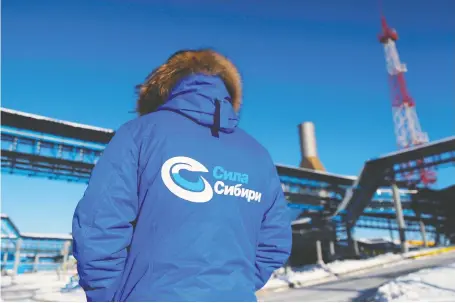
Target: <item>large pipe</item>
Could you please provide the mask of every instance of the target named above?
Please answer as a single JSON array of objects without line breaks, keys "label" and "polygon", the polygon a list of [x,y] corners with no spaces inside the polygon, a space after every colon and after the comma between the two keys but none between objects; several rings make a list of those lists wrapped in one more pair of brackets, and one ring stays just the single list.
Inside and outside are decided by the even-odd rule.
[{"label": "large pipe", "polygon": [[302,158],[318,157],[317,153],[315,133],[315,128],[313,123],[311,122],[304,122],[299,125],[299,132],[300,136],[301,150]]}]

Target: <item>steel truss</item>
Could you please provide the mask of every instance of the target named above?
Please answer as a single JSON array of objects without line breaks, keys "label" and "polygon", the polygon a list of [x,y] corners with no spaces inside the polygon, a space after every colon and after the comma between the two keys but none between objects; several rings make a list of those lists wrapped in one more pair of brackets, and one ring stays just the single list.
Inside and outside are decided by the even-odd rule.
[{"label": "steel truss", "polygon": [[406,161],[395,163],[391,169],[388,169],[386,174],[389,176],[387,179],[392,180],[403,182],[405,181],[412,186],[414,186],[420,183],[420,176],[418,173],[419,171],[431,169],[432,170],[448,166],[455,165],[455,150],[451,150],[438,154],[425,157],[420,161]]},{"label": "steel truss", "polygon": [[[398,231],[399,229],[398,225],[391,219],[384,219],[372,217],[366,217],[362,216],[356,224],[356,228],[365,228],[376,229],[389,230]],[[411,221],[407,221],[406,226],[405,232],[421,232],[419,222]],[[436,233],[436,228],[431,225],[425,227],[428,234],[429,233]]]},{"label": "steel truss", "polygon": [[[6,112],[2,108],[2,124],[1,136],[2,148],[2,172],[87,183],[93,168],[101,155],[107,143],[114,133],[112,130],[100,130],[87,126],[75,125],[62,121],[50,121],[46,118]],[[303,207],[306,215],[323,221],[334,214],[346,195],[346,191],[351,187],[357,179],[328,173],[277,165],[284,193],[291,207]],[[425,146],[395,153],[369,162],[377,162],[374,166],[377,171],[372,178],[376,179],[375,188],[388,186],[391,182],[395,182],[398,186],[402,186],[399,177],[412,170],[419,171],[423,168],[441,166],[455,162],[455,141],[452,137]],[[362,216],[374,216],[380,218],[388,211],[393,210],[393,204],[392,197],[384,198],[375,198],[374,193],[369,199],[358,199],[365,202],[366,210]],[[405,210],[412,209],[412,203],[402,196],[402,205]],[[361,224],[371,225],[379,222],[377,226],[381,228],[382,221],[373,222],[369,219],[363,224],[363,218]],[[340,220],[337,224],[337,230],[345,229],[344,222]],[[340,215],[344,218],[345,214],[341,211]],[[431,226],[437,223],[428,222]],[[414,167],[408,164],[413,163]]]},{"label": "steel truss", "polygon": [[2,165],[2,173],[17,174],[32,176],[46,177],[50,179],[60,179],[69,181],[84,182],[88,182],[92,169],[103,152],[105,145],[99,144],[87,143],[65,138],[46,135],[23,130],[3,127],[1,135],[2,151],[1,161]]},{"label": "steel truss", "polygon": [[315,180],[292,177],[281,175],[280,179],[282,183],[283,192],[290,203],[295,204],[304,204],[317,206],[321,206],[323,212],[333,213],[336,209],[342,198],[347,188],[347,186],[330,184],[326,182],[316,181]]}]

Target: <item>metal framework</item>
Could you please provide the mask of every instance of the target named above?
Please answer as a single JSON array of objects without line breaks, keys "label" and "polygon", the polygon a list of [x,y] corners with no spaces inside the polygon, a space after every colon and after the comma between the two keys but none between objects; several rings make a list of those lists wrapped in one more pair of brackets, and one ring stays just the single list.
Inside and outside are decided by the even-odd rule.
[{"label": "metal framework", "polygon": [[408,162],[404,161],[393,165],[393,174],[389,172],[389,175],[394,175],[394,179],[400,181],[406,181],[411,186],[417,186],[421,180],[421,176],[413,173],[417,171],[424,171],[433,173],[436,167],[438,168],[442,168],[446,166],[451,166],[455,161],[455,150],[449,150],[451,151],[442,152],[438,154],[426,157],[419,160]]},{"label": "metal framework", "polygon": [[[399,56],[395,43],[398,39],[397,31],[389,27],[384,16],[381,19],[382,27],[382,31],[379,37],[379,41],[384,47],[386,64],[390,82],[392,103],[392,108],[397,144],[399,149],[403,149],[427,143],[429,140],[427,133],[423,132],[417,115],[415,103],[408,91],[404,75],[407,70],[406,65],[401,62]],[[417,164],[411,162],[402,164],[403,169],[398,173],[406,179],[419,180],[425,185],[431,184],[436,181],[436,175],[434,171],[425,167],[415,168],[420,165],[421,160],[417,160]]]},{"label": "metal framework", "polygon": [[337,208],[337,207],[345,193],[347,187],[344,185],[333,183],[331,184],[326,182],[309,179],[290,177],[285,175],[281,175],[280,178],[283,190],[288,201],[293,204],[300,205],[306,205],[319,206],[320,211],[328,215],[334,212]]},{"label": "metal framework", "polygon": [[[276,165],[289,206],[300,209],[302,216],[311,218],[312,225],[329,223],[329,218],[333,218],[338,230],[346,229],[346,219],[354,227],[358,217],[360,226],[372,225],[372,219],[364,219],[372,217],[385,221],[384,216],[394,217],[394,206],[389,187],[392,182],[403,189],[409,180],[398,178],[406,171],[455,163],[455,136],[428,144],[393,153],[367,162],[359,178],[281,165]],[[19,174],[78,182],[88,182],[92,170],[109,140],[114,134],[113,130],[102,129],[9,110],[2,109],[2,127],[1,131],[2,153],[2,173]],[[406,221],[411,221],[416,216],[413,212],[412,196],[417,189],[408,190],[402,189],[400,193]],[[426,223],[435,226],[434,222],[428,219]],[[404,168],[403,163],[417,165],[413,166],[408,165]]]},{"label": "metal framework", "polygon": [[105,145],[82,142],[70,139],[35,133],[30,131],[15,129],[3,126],[1,131],[2,151],[1,159],[2,169],[2,173],[19,174],[30,176],[35,176],[46,177],[50,179],[59,179],[77,182],[86,182],[89,180],[92,168],[102,153]]},{"label": "metal framework", "polygon": [[38,115],[5,108],[1,108],[1,120],[2,126],[4,125],[18,129],[23,129],[42,134],[51,134],[60,137],[77,139],[84,142],[92,142],[104,144],[108,143],[114,134],[113,130],[83,124],[60,120]]},{"label": "metal framework", "polygon": [[[426,168],[434,169],[455,164],[455,136],[411,148],[387,154],[379,158],[373,159],[366,162],[360,176],[347,191],[341,202],[335,215],[344,210],[348,214],[346,218],[353,226],[368,205],[373,199],[374,195],[378,188],[386,184],[396,184],[400,187],[404,187],[402,183],[409,184],[410,179],[402,178],[402,172],[415,169]],[[418,176],[416,176],[415,182],[408,186],[415,190],[423,189],[418,187]],[[404,164],[414,163],[415,166],[410,166],[403,168]]]}]

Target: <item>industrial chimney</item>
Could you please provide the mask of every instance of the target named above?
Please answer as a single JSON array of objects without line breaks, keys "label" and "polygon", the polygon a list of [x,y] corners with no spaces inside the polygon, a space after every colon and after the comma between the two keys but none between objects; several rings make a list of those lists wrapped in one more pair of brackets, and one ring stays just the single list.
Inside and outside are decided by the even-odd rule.
[{"label": "industrial chimney", "polygon": [[325,169],[318,157],[316,143],[315,132],[315,128],[313,122],[305,122],[299,125],[298,124],[301,149],[302,159],[300,165],[300,167],[314,170],[325,171]]}]

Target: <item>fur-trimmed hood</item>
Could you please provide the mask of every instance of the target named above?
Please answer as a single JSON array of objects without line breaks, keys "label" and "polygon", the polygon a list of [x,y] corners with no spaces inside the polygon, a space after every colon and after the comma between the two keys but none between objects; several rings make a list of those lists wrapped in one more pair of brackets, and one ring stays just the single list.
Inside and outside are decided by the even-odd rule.
[{"label": "fur-trimmed hood", "polygon": [[136,110],[141,116],[155,111],[161,106],[167,102],[173,89],[184,79],[192,75],[198,75],[215,76],[222,80],[226,89],[229,94],[228,98],[235,112],[239,111],[242,101],[242,87],[241,78],[238,71],[232,62],[222,55],[212,50],[206,49],[202,50],[185,50],[177,52],[170,57],[167,61],[152,72],[146,79],[144,83],[137,86],[138,95],[137,106]]}]

